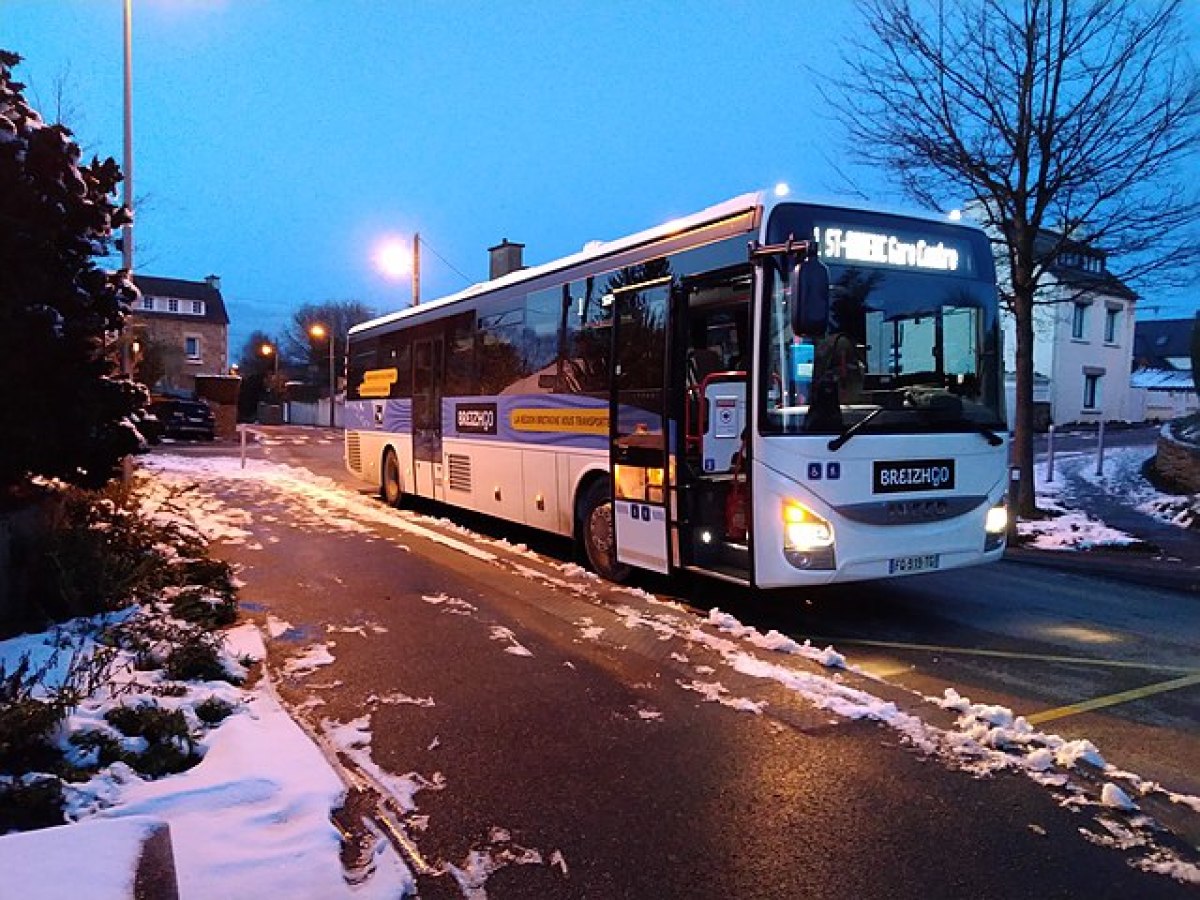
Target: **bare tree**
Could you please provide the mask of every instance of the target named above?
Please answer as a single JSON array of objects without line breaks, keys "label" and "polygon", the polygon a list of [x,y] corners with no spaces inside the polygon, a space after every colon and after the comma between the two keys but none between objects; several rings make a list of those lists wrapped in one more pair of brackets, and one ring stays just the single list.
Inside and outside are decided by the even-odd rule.
[{"label": "bare tree", "polygon": [[[319,384],[327,371],[330,347],[328,341],[333,340],[336,372],[344,370],[347,335],[350,328],[373,317],[373,311],[362,302],[350,300],[303,305],[294,312],[284,334],[285,358],[305,367],[312,373],[319,373],[317,380]],[[326,337],[314,337],[311,328],[320,324]]]},{"label": "bare tree", "polygon": [[1109,251],[1110,273],[1133,285],[1177,286],[1193,278],[1200,247],[1195,230],[1200,217],[1200,196],[1187,168],[1197,149],[1200,87],[1181,23],[1181,0],[858,0],[867,28],[843,56],[847,72],[828,93],[842,113],[856,160],[892,172],[905,194],[928,208],[947,209],[970,203],[997,244],[1002,297],[1014,315],[1016,330],[1016,403],[1014,459],[1021,476],[1020,515],[1033,515],[1033,315],[1035,298],[1060,256],[1081,244]]}]

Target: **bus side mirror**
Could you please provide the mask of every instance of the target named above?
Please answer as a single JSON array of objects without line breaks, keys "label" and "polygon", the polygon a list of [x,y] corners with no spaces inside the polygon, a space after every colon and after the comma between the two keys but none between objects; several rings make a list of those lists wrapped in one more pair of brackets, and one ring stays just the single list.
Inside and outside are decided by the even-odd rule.
[{"label": "bus side mirror", "polygon": [[795,263],[792,270],[788,291],[793,333],[798,336],[821,337],[827,333],[828,327],[830,285],[828,269],[815,254],[815,247],[810,247],[807,259]]}]

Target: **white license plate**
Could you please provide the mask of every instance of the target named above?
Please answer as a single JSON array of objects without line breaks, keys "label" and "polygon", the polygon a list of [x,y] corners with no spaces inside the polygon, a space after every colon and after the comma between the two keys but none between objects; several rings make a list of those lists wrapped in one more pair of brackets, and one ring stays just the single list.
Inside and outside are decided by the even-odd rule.
[{"label": "white license plate", "polygon": [[892,558],[889,562],[889,574],[903,574],[930,571],[938,569],[940,565],[940,558],[938,554]]}]

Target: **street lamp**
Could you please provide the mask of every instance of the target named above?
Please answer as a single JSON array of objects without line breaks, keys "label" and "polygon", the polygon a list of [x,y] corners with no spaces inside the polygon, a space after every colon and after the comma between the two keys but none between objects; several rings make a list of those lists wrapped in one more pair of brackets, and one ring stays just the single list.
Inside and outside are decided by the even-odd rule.
[{"label": "street lamp", "polygon": [[335,355],[335,342],[332,330],[319,323],[315,323],[309,327],[309,335],[317,340],[328,339],[329,385],[329,427],[336,428],[334,407],[336,388]]},{"label": "street lamp", "polygon": [[395,280],[411,274],[412,282],[412,306],[418,306],[420,301],[420,233],[414,233],[410,246],[403,238],[394,236],[386,237],[376,245],[374,260],[377,268],[387,277]]},{"label": "street lamp", "polygon": [[275,346],[265,342],[260,345],[259,350],[260,354],[265,358],[273,358],[272,394],[274,395],[277,391],[277,387],[279,374],[279,355]]},{"label": "street lamp", "polygon": [[[126,213],[131,216],[133,208],[133,143],[132,120],[132,0],[125,0],[123,8],[124,66],[124,114],[123,118],[124,144],[123,198]],[[127,222],[122,228],[122,264],[128,275],[132,278],[133,268],[133,238],[131,222]]]}]

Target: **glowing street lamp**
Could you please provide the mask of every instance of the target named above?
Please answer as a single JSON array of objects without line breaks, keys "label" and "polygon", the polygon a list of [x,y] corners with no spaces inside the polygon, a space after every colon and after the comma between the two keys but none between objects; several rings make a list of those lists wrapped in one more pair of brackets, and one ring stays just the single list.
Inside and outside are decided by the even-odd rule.
[{"label": "glowing street lamp", "polygon": [[328,339],[329,385],[329,426],[334,429],[335,425],[334,403],[336,390],[335,353],[335,342],[332,330],[319,323],[314,323],[309,327],[308,332],[310,336],[317,340]]},{"label": "glowing street lamp", "polygon": [[265,342],[260,345],[259,350],[260,354],[265,358],[273,358],[272,394],[275,394],[277,390],[279,374],[279,354],[277,349],[274,345]]},{"label": "glowing street lamp", "polygon": [[386,277],[397,280],[410,274],[412,279],[412,305],[417,306],[420,301],[420,237],[418,233],[413,234],[411,246],[401,237],[389,236],[382,239],[376,246],[373,257],[377,269]]}]

